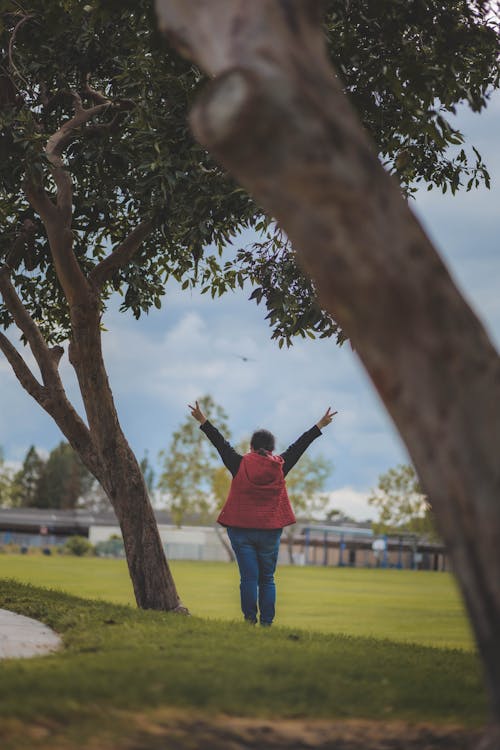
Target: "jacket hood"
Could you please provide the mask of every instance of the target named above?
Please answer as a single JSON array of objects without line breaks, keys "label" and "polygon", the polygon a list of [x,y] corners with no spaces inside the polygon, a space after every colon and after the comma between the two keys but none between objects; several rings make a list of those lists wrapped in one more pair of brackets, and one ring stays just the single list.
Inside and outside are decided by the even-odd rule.
[{"label": "jacket hood", "polygon": [[255,452],[252,452],[244,455],[239,469],[244,471],[249,482],[254,485],[259,486],[267,486],[282,482],[283,478],[283,468],[284,460],[281,456],[268,453],[265,456]]}]

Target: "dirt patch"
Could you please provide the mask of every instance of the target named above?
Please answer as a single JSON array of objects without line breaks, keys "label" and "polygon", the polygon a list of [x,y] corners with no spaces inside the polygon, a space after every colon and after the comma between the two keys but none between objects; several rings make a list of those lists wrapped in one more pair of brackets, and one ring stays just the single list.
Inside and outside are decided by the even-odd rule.
[{"label": "dirt patch", "polygon": [[87,750],[475,750],[482,734],[477,730],[465,730],[459,727],[408,724],[403,722],[386,723],[362,720],[335,721],[319,720],[270,720],[239,718],[222,716],[213,717],[169,709],[141,713],[110,712],[105,719],[75,724],[71,722],[63,726],[41,722],[30,726],[17,726],[18,734],[11,723],[10,731],[2,732],[2,748],[20,750],[79,750],[83,747]]},{"label": "dirt patch", "polygon": [[127,750],[158,750],[172,747],[211,750],[422,750],[472,750],[479,740],[480,733],[451,727],[415,726],[400,722],[387,724],[370,721],[259,720],[228,717],[218,717],[210,720],[198,718],[188,722],[181,720],[162,720],[161,715],[150,715],[146,727],[143,723],[143,718],[136,717],[136,724],[139,736],[127,745]]}]

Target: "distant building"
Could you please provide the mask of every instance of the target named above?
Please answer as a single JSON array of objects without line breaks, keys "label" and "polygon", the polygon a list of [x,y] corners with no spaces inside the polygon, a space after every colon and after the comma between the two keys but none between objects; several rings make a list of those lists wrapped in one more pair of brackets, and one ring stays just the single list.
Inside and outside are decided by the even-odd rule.
[{"label": "distant building", "polygon": [[[445,549],[442,545],[420,541],[415,535],[403,533],[397,536],[376,536],[369,524],[312,524],[299,522],[296,527],[291,549],[295,562],[300,565],[352,567],[384,567],[435,570],[448,570],[448,561]],[[93,545],[109,541],[110,537],[122,536],[115,512],[90,512],[86,510],[49,510],[30,508],[16,509],[0,509],[0,547],[10,544],[18,545],[26,550],[30,548],[50,548],[64,545],[68,538],[75,535],[86,536]],[[201,525],[196,517],[188,519],[189,523],[178,529],[167,510],[156,510],[155,514],[160,535],[168,558],[213,561],[228,561],[226,532],[218,526]],[[284,539],[280,551],[279,563],[289,563],[289,549]]]}]

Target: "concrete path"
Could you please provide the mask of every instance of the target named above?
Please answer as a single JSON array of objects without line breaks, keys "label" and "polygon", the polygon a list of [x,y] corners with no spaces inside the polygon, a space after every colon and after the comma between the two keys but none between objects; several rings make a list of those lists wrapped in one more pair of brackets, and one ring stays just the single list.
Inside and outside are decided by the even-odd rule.
[{"label": "concrete path", "polygon": [[14,658],[38,656],[56,651],[61,647],[62,642],[59,636],[47,626],[36,620],[0,608],[0,658]]}]

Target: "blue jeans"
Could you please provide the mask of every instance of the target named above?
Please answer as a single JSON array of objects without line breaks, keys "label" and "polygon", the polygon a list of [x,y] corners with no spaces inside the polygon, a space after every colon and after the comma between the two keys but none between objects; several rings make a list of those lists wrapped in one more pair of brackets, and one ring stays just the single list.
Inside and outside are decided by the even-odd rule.
[{"label": "blue jeans", "polygon": [[276,590],[274,578],[280,543],[282,529],[265,530],[228,527],[227,532],[238,563],[240,579],[241,608],[245,619],[255,623],[257,619],[257,603],[260,614],[260,624],[265,625],[271,625],[275,614]]}]

